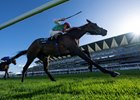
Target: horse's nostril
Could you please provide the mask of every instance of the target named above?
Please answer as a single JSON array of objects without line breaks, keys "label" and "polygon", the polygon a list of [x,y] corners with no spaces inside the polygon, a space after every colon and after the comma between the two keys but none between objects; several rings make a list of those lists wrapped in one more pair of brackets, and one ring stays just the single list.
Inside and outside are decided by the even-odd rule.
[{"label": "horse's nostril", "polygon": [[103,36],[107,35],[107,31],[106,31],[101,35]]}]

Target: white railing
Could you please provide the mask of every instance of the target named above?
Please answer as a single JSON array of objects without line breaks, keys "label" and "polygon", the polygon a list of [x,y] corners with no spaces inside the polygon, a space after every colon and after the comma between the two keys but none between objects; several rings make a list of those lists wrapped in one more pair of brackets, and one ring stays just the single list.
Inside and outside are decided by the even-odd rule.
[{"label": "white railing", "polygon": [[[89,71],[88,67],[81,67],[77,68],[69,68],[61,69],[49,70],[51,74],[75,74],[78,73],[76,74],[80,73],[89,72]],[[106,69],[113,70],[129,70],[136,69],[140,70],[140,63],[135,63],[133,64],[122,64],[114,66],[108,67],[106,67]],[[43,71],[36,71],[34,72],[29,72],[28,71],[27,76],[42,76],[47,74]],[[93,72],[98,71],[100,71],[96,68],[93,68]],[[21,76],[20,74],[19,76]]]},{"label": "white railing", "polygon": [[51,1],[46,3],[41,6],[34,9],[19,16],[15,18],[4,23],[0,25],[0,30],[5,28],[18,22],[30,17],[37,14],[49,9],[63,3],[67,1],[70,1],[68,0],[51,0]]}]

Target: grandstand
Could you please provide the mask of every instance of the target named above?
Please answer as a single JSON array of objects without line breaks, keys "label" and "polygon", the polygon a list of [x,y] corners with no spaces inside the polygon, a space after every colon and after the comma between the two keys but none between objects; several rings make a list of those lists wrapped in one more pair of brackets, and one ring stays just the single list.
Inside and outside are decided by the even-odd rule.
[{"label": "grandstand", "polygon": [[[80,47],[83,51],[88,51],[91,57],[91,59],[95,61],[102,66],[107,68],[108,69],[115,69],[119,70],[126,69],[140,69],[140,36],[137,36],[132,33],[127,33],[125,34],[113,37],[103,40],[91,43]],[[85,61],[80,58],[76,56],[71,57],[73,56],[67,55],[69,56],[65,56],[56,58],[51,58],[51,59],[49,67],[51,73],[56,74],[60,74],[86,72],[88,71],[88,66],[89,66]],[[42,64],[40,61],[36,61],[37,65],[31,68],[29,68],[28,73],[30,75],[45,75]],[[95,71],[99,71],[97,69],[93,67],[94,72]]]}]

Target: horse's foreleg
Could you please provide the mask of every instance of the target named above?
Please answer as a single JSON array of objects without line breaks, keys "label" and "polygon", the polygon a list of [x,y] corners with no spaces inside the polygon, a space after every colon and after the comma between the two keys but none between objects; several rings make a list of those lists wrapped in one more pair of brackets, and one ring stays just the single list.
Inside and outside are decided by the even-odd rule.
[{"label": "horse's foreleg", "polygon": [[9,78],[8,68],[6,71],[6,78]]},{"label": "horse's foreleg", "polygon": [[7,78],[9,78],[9,74],[7,70]]},{"label": "horse's foreleg", "polygon": [[94,65],[94,66],[100,70],[100,71],[104,73],[108,73],[113,77],[117,76],[118,75],[120,74],[117,72],[115,72],[107,70],[99,65],[95,62],[93,61],[86,55],[78,48],[74,47],[76,48],[72,48],[70,49],[72,53],[73,52],[80,57],[90,64]]},{"label": "horse's foreleg", "polygon": [[52,81],[56,81],[52,76],[48,70],[48,66],[49,64],[48,60],[45,60],[44,62],[43,60],[44,70],[48,76],[51,80]]},{"label": "horse's foreleg", "polygon": [[49,58],[43,57],[44,56],[39,56],[38,58],[43,61],[44,70],[50,79],[51,81],[55,81],[55,80],[52,76],[48,70],[49,62]]},{"label": "horse's foreleg", "polygon": [[3,77],[5,80],[6,78],[7,71],[5,69],[5,73]]},{"label": "horse's foreleg", "polygon": [[[85,54],[91,59],[90,53],[88,51],[84,51]],[[91,73],[92,71],[92,66],[93,68],[92,64],[89,64],[89,67],[88,67],[90,71]]]}]

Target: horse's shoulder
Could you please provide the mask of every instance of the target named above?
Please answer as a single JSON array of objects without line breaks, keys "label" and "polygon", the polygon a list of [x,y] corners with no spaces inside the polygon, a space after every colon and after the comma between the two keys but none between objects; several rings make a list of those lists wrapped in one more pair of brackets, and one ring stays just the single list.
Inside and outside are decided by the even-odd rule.
[{"label": "horse's shoulder", "polygon": [[46,41],[46,38],[37,38],[39,39],[35,39],[32,43],[39,43],[43,41]]},{"label": "horse's shoulder", "polygon": [[35,41],[38,41],[44,44],[45,43],[49,43],[53,42],[48,39],[50,38],[40,38]]}]

